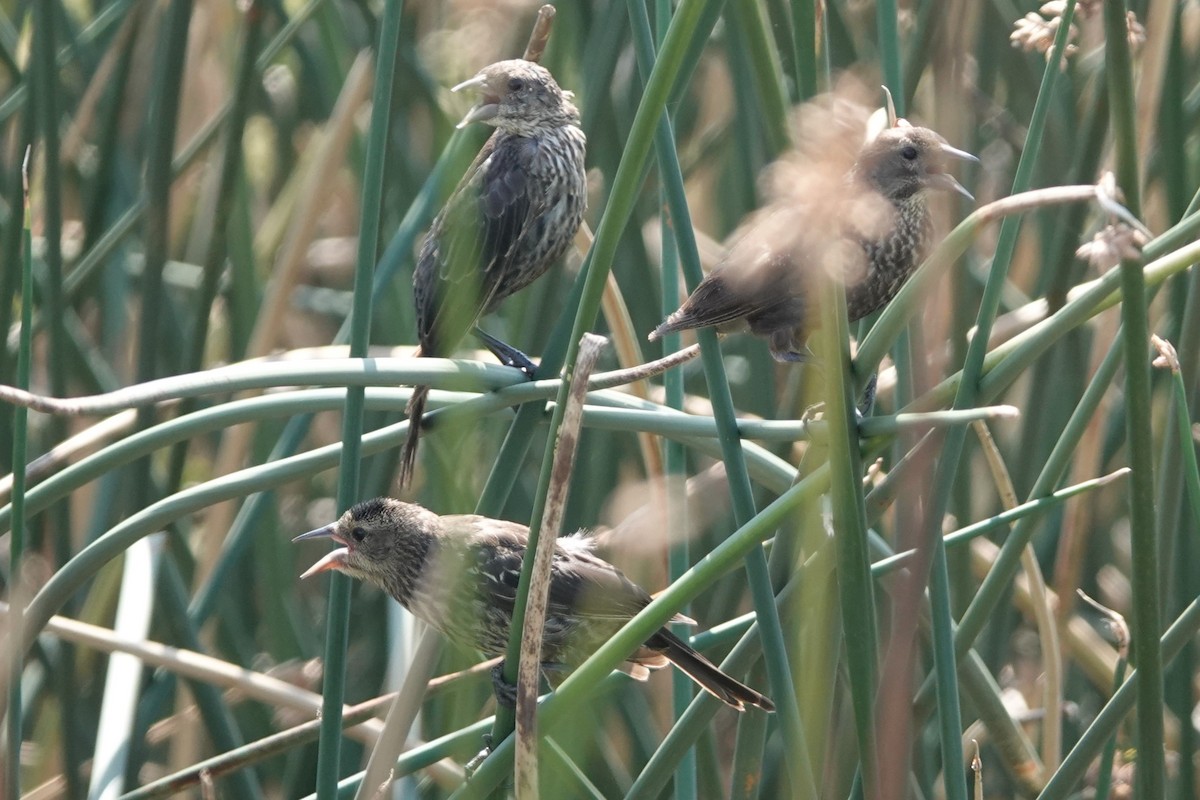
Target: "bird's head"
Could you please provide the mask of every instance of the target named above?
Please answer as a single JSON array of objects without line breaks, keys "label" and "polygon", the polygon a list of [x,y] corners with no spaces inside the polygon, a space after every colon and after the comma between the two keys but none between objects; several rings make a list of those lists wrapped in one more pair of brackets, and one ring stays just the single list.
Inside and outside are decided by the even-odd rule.
[{"label": "bird's head", "polygon": [[930,129],[902,124],[883,131],[861,151],[855,166],[855,173],[875,190],[892,201],[903,201],[926,189],[954,191],[972,200],[972,195],[948,172],[949,159],[959,159],[978,162],[977,157],[949,145],[944,138]]},{"label": "bird's head", "polygon": [[356,578],[367,580],[388,589],[394,588],[397,576],[410,573],[424,556],[430,538],[438,525],[438,516],[420,506],[384,497],[359,503],[347,511],[334,523],[295,537],[294,542],[319,538],[330,538],[342,546],[329,553],[302,574],[301,579],[329,570],[337,570]]},{"label": "bird's head", "polygon": [[513,59],[490,64],[470,79],[453,87],[452,91],[472,89],[480,93],[480,100],[467,114],[459,124],[459,129],[477,120],[509,132],[524,135],[545,127],[579,123],[578,111],[571,101],[572,94],[562,90],[548,70],[538,64],[520,59]]}]

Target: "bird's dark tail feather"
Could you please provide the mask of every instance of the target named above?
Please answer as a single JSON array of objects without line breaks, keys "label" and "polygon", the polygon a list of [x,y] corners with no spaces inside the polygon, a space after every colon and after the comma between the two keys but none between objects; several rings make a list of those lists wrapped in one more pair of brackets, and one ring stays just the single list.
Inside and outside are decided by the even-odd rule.
[{"label": "bird's dark tail feather", "polygon": [[430,386],[415,386],[406,410],[409,418],[409,427],[400,460],[399,484],[401,489],[407,488],[411,482],[415,467],[417,448],[422,426],[422,421],[430,389]]},{"label": "bird's dark tail feather", "polygon": [[736,680],[722,671],[715,665],[676,636],[665,629],[658,633],[659,641],[653,645],[664,644],[662,654],[704,689],[726,704],[740,711],[745,710],[746,705],[753,705],[768,711],[774,711],[775,707],[772,701],[764,695]]},{"label": "bird's dark tail feather", "polygon": [[690,326],[685,322],[680,322],[677,318],[678,314],[672,314],[669,318],[648,334],[647,339],[650,341],[655,341],[661,338],[666,334],[685,330]]}]

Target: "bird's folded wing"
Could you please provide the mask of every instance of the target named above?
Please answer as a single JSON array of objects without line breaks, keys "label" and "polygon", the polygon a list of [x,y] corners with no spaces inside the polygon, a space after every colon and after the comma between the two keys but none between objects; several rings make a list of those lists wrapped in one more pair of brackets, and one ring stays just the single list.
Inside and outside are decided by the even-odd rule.
[{"label": "bird's folded wing", "polygon": [[507,294],[504,283],[516,246],[529,229],[539,206],[529,195],[528,170],[521,164],[523,148],[494,148],[495,135],[486,144],[434,224],[421,252],[414,278],[419,333],[424,348],[432,352],[446,351],[456,345],[475,321],[495,300]]}]

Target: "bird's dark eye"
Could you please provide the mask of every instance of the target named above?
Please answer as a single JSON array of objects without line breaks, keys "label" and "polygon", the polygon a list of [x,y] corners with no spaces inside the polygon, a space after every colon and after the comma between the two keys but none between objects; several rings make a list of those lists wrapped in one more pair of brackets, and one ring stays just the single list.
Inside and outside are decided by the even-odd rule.
[{"label": "bird's dark eye", "polygon": [[918,155],[918,149],[910,145],[905,147],[900,151],[903,158],[909,161],[915,160]]},{"label": "bird's dark eye", "polygon": [[523,80],[518,78],[511,78],[508,83],[508,89],[513,92],[517,92],[523,89],[525,84]]},{"label": "bird's dark eye", "polygon": [[362,542],[366,538],[366,534],[365,530],[361,527],[354,527],[351,532],[351,537],[357,542]]}]

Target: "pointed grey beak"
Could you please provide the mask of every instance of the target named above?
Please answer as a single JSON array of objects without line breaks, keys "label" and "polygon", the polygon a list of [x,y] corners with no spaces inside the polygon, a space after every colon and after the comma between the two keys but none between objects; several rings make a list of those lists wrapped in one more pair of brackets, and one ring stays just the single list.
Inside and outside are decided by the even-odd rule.
[{"label": "pointed grey beak", "polygon": [[[499,99],[485,94],[481,101],[472,108],[456,126],[457,129],[462,129],[473,122],[486,120],[495,117],[499,110]],[[455,92],[465,89],[483,89],[487,83],[487,77],[481,73],[453,87],[450,91]]]},{"label": "pointed grey beak", "polygon": [[938,173],[928,176],[928,183],[929,188],[957,192],[969,200],[974,200],[973,195],[952,176],[948,173]]},{"label": "pointed grey beak", "polygon": [[942,143],[939,148],[943,154],[960,159],[976,163],[981,163],[979,158],[967,152],[956,148],[946,143]]},{"label": "pointed grey beak", "polygon": [[293,538],[292,542],[321,538],[330,538],[335,537],[336,529],[334,523],[320,528],[304,533]]}]

